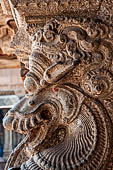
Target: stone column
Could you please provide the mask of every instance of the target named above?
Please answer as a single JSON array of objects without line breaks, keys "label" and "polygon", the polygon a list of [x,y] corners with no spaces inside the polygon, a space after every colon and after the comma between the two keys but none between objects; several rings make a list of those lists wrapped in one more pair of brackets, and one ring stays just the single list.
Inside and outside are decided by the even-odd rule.
[{"label": "stone column", "polygon": [[7,159],[12,150],[12,131],[9,131],[5,129],[4,132],[4,157],[7,161]]}]

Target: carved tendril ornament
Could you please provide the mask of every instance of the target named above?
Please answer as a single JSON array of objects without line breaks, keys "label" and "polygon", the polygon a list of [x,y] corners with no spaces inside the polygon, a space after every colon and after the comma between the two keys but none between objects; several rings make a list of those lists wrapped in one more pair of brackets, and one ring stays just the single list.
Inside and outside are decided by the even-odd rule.
[{"label": "carved tendril ornament", "polygon": [[25,139],[17,146],[10,156],[6,166],[6,170],[16,165],[16,160],[19,154],[24,151],[26,155],[26,161],[24,161],[19,165],[21,170],[82,170],[107,170],[108,164],[111,157],[112,147],[112,128],[113,124],[112,113],[108,105],[113,102],[113,70],[112,66],[113,52],[112,48],[113,40],[110,35],[110,27],[98,20],[73,18],[74,17],[65,17],[63,18],[57,17],[57,19],[53,18],[46,21],[46,23],[38,28],[32,33],[30,33],[30,39],[32,46],[32,50],[29,59],[29,70],[24,81],[25,90],[29,93],[8,112],[4,118],[3,123],[4,127],[26,135]]}]

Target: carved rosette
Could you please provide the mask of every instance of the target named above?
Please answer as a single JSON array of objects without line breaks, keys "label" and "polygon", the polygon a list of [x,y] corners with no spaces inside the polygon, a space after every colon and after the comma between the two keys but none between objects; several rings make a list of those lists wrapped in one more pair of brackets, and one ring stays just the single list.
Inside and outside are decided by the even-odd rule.
[{"label": "carved rosette", "polygon": [[[10,156],[6,166],[6,170],[10,167],[17,166],[16,161],[16,157],[24,150],[28,158],[28,160],[19,165],[21,170],[37,170],[41,169],[54,170],[73,170],[77,169],[90,170],[107,170],[109,161],[112,157],[112,142],[113,138],[112,131],[113,123],[112,108],[108,105],[112,103],[113,85],[113,72],[112,63],[113,53],[112,48],[113,40],[111,36],[112,32],[112,27],[100,20],[85,18],[74,18],[74,16],[54,17],[47,18],[45,23],[43,16],[41,22],[37,26],[31,18],[31,26],[26,19],[27,26],[26,29],[29,40],[31,44],[31,53],[29,57],[29,70],[24,81],[25,90],[29,93],[5,115],[3,123],[5,128],[27,135],[26,137]],[[18,5],[20,3],[16,2],[13,7],[20,13],[21,10]],[[36,4],[32,4],[33,9],[37,9]],[[26,17],[25,7],[22,11]],[[24,48],[27,53],[27,44]],[[56,6],[53,6],[57,9],[62,10]],[[45,10],[47,13],[47,9],[45,5]],[[40,18],[37,15],[37,20]],[[31,6],[28,11],[30,12]]]}]

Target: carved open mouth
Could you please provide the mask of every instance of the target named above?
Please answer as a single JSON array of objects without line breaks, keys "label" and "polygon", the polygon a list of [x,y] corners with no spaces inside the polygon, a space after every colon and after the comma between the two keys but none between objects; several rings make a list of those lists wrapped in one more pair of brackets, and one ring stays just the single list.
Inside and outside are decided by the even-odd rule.
[{"label": "carved open mouth", "polygon": [[16,112],[16,116],[15,113],[9,111],[6,115],[3,120],[3,125],[6,129],[10,130],[14,130],[15,131],[24,134],[22,133],[26,134],[28,131],[29,130],[36,129],[36,128],[41,126],[41,123],[42,125],[44,121],[47,121],[52,119],[50,112],[46,109],[42,110],[41,109],[39,114],[39,112],[36,114],[32,114],[31,116],[31,114],[27,116],[23,116]]},{"label": "carved open mouth", "polygon": [[18,117],[18,114],[14,115],[14,113],[10,112],[9,111],[5,117],[4,117],[3,121],[3,125],[6,129],[11,130],[13,130],[20,133],[27,133],[28,131],[29,130],[30,130],[37,127],[38,126],[39,126],[42,120],[39,116],[38,114],[27,117],[23,117],[19,115]]},{"label": "carved open mouth", "polygon": [[46,104],[45,102],[40,104],[36,104],[35,105],[36,101],[32,99],[32,96],[30,99],[25,97],[15,106],[11,109],[9,111],[5,116],[3,120],[3,125],[6,129],[11,130],[13,130],[20,133],[24,134],[29,133],[27,132],[33,129],[37,129],[36,128],[41,126],[44,122],[48,122],[48,121],[52,120],[52,116],[53,106],[52,104]]}]

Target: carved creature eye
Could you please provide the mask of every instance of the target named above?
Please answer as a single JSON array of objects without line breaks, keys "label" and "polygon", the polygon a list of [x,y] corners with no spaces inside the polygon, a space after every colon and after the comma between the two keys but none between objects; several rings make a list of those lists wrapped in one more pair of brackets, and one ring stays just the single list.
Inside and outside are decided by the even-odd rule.
[{"label": "carved creature eye", "polygon": [[36,103],[32,100],[30,100],[29,103],[30,106],[32,106]]}]

